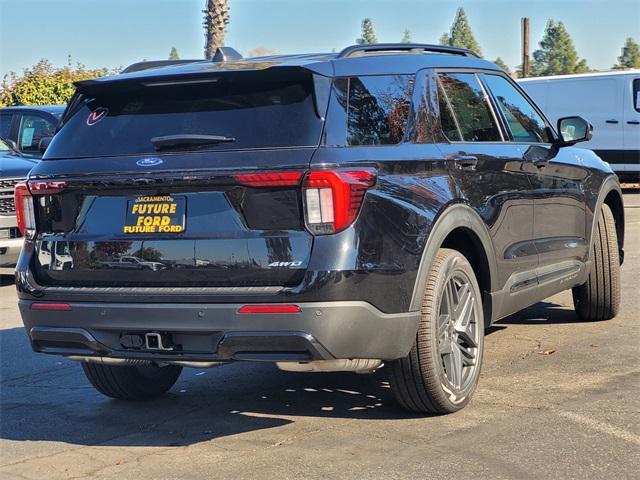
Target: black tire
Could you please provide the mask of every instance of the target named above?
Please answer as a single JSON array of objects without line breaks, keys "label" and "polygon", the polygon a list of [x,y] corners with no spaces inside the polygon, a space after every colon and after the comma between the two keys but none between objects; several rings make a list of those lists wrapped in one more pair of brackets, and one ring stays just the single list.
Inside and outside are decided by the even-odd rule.
[{"label": "black tire", "polygon": [[170,365],[161,367],[157,366],[113,366],[86,362],[82,362],[83,371],[91,383],[98,391],[107,396],[118,399],[129,400],[143,400],[159,396],[167,392],[176,382],[181,372],[182,367]]},{"label": "black tire", "polygon": [[[389,372],[389,381],[396,400],[404,409],[414,412],[432,414],[447,414],[461,409],[469,402],[477,384],[481,366],[484,342],[484,322],[481,293],[473,269],[465,257],[459,252],[449,249],[440,249],[435,258],[428,278],[421,311],[422,315],[414,344],[408,356],[391,362]],[[459,300],[468,292],[473,295],[472,305],[476,306],[472,316],[476,331],[474,335],[476,344],[473,370],[467,372],[466,383],[457,389],[452,385],[446,372],[446,359],[442,339],[451,335],[450,329],[444,328],[445,336],[438,335],[438,326],[445,324],[442,303],[448,294],[447,285],[459,277],[468,278],[467,289],[463,295],[459,289],[455,294]],[[459,378],[465,378],[463,373]]]},{"label": "black tire", "polygon": [[618,313],[620,305],[620,267],[617,235],[614,217],[608,205],[603,204],[600,211],[594,234],[594,241],[592,247],[591,267],[588,279],[585,284],[573,288],[573,299],[576,313],[581,320],[592,321],[613,319]]}]

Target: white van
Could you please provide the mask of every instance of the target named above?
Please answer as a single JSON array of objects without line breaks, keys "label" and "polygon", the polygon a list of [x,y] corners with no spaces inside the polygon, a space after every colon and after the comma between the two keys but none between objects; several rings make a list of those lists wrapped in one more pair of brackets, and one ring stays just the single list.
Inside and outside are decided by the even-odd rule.
[{"label": "white van", "polygon": [[580,115],[594,126],[593,139],[581,145],[594,151],[615,170],[622,181],[638,181],[640,177],[640,69],[620,71],[530,78],[517,80],[522,87],[544,111],[549,119],[555,124],[559,118],[572,115]]}]

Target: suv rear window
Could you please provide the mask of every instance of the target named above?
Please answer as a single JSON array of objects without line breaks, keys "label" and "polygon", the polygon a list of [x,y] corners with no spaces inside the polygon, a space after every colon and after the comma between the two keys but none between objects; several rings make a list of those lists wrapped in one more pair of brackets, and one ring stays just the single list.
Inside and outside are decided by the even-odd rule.
[{"label": "suv rear window", "polygon": [[314,88],[313,75],[308,71],[277,71],[225,73],[205,80],[169,84],[147,78],[143,83],[119,86],[115,83],[87,87],[72,114],[64,123],[47,150],[45,158],[72,158],[156,153],[157,149],[152,143],[151,138],[178,135],[209,135],[231,138],[235,141],[196,146],[186,145],[171,149],[186,151],[209,149],[217,150],[314,146],[318,145],[322,127],[314,102]]},{"label": "suv rear window", "polygon": [[410,107],[415,75],[385,75],[383,76],[371,76],[353,77],[349,78],[348,97],[347,130],[347,143],[352,146],[361,145],[373,145],[398,144],[403,140]]}]

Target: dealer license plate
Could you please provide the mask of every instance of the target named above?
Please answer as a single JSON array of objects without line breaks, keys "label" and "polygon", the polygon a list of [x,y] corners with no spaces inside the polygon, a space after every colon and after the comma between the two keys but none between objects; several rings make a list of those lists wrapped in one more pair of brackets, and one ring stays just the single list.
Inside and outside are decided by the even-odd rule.
[{"label": "dealer license plate", "polygon": [[183,196],[161,195],[153,196],[140,195],[127,200],[127,206],[125,222],[123,228],[124,234],[176,234],[184,232],[185,228],[186,214],[186,198]]}]

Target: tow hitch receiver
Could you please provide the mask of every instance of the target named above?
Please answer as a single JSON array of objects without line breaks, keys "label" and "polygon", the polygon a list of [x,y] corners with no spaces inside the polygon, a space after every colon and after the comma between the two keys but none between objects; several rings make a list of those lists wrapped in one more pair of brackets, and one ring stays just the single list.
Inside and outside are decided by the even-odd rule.
[{"label": "tow hitch receiver", "polygon": [[169,346],[169,340],[165,338],[165,342],[163,344],[163,338],[161,334],[156,332],[150,332],[145,334],[145,345],[147,350],[156,350],[169,351],[173,350],[173,346]]}]

